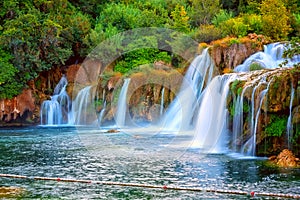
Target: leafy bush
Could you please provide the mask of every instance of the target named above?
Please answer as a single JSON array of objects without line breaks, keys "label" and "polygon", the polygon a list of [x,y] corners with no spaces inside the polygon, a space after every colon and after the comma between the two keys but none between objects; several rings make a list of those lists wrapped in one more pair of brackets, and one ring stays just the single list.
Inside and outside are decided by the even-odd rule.
[{"label": "leafy bush", "polygon": [[266,126],[265,131],[268,136],[280,137],[286,131],[287,117],[285,116],[271,115],[270,117],[270,121],[268,125]]},{"label": "leafy bush", "polygon": [[216,26],[217,27],[223,23],[224,22],[232,18],[233,18],[233,13],[231,11],[221,10],[220,11],[217,15],[216,13],[215,17],[212,20],[212,24]]},{"label": "leafy bush", "polygon": [[252,14],[244,14],[246,15],[242,15],[243,21],[247,26],[248,24],[248,28],[247,32],[249,33],[252,33],[261,34],[262,30],[262,20],[260,15]]},{"label": "leafy bush", "polygon": [[199,42],[204,42],[208,43],[214,40],[220,39],[222,38],[222,34],[221,30],[213,25],[203,25],[198,29],[197,29],[193,35],[194,39],[198,41]]},{"label": "leafy bush", "polygon": [[220,25],[220,29],[221,29],[225,37],[227,35],[233,36],[240,37],[246,36],[248,32],[248,25],[244,24],[243,19],[240,17],[236,17],[238,18],[232,18],[226,21],[221,23]]},{"label": "leafy bush", "polygon": [[262,19],[262,25],[263,23],[262,32],[263,34],[270,37],[275,40],[286,39],[288,35],[291,30],[289,23],[289,18],[288,16],[289,14],[286,8],[281,0],[263,0],[261,4],[260,11],[261,11]]}]

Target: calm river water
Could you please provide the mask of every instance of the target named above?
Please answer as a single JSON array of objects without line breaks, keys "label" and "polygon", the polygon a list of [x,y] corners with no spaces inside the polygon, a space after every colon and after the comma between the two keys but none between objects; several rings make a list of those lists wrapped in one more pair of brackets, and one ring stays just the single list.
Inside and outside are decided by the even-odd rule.
[{"label": "calm river water", "polygon": [[[197,150],[187,148],[185,144],[192,139],[189,134],[176,135],[170,134],[159,134],[155,132],[142,132],[138,130],[131,132],[126,131],[117,133],[104,133],[104,131],[87,128],[61,127],[29,127],[25,128],[0,129],[0,174],[14,174],[28,176],[56,177],[76,179],[86,179],[94,181],[115,181],[127,183],[134,183],[180,187],[197,187],[246,191],[300,194],[300,169],[280,169],[267,165],[267,160],[260,158],[244,158],[233,156],[229,154],[202,154]],[[25,191],[19,198],[24,199],[28,198],[41,199],[47,198],[62,199],[249,199],[248,195],[222,194],[218,193],[168,190],[131,187],[111,186],[93,184],[57,182],[53,181],[41,181],[25,179],[0,178],[0,186],[12,186],[21,188]],[[271,199],[271,197],[256,197],[258,198]]]}]

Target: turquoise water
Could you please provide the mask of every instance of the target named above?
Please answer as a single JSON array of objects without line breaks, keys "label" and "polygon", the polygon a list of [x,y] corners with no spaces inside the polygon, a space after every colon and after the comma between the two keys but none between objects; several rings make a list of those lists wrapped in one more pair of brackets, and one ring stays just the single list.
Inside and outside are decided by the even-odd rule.
[{"label": "turquoise water", "polygon": [[[198,187],[246,191],[300,194],[300,169],[280,169],[266,165],[267,160],[260,158],[250,159],[221,154],[202,154],[199,150],[187,148],[185,144],[192,139],[188,134],[179,135],[167,134],[160,134],[156,132],[144,132],[137,131],[131,132],[127,130],[118,133],[108,134],[103,131],[86,128],[62,127],[33,127],[28,128],[0,129],[0,173],[22,175],[32,177],[36,176],[69,178],[74,179],[85,179],[97,181],[117,181],[127,183],[136,183],[156,185],[162,185],[181,187]],[[26,191],[20,198],[27,198],[42,199],[46,198],[63,199],[210,199],[248,199],[249,196],[203,192],[183,191],[100,185],[94,184],[73,183],[16,179],[0,178],[0,186],[13,186],[22,188]],[[272,197],[262,197],[267,200]]]}]

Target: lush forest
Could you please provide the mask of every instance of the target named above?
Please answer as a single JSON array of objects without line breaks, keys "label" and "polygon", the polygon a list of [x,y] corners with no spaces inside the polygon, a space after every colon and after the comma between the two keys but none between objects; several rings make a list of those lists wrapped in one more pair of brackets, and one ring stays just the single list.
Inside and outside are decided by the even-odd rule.
[{"label": "lush forest", "polygon": [[[57,66],[62,66],[82,62],[92,49],[98,44],[116,34],[129,30],[142,27],[161,27],[171,29],[185,34],[199,42],[208,42],[228,36],[233,37],[243,37],[250,33],[262,34],[271,41],[294,40],[300,36],[300,1],[296,0],[177,0],[115,0],[102,1],[92,0],[88,1],[84,0],[6,0],[0,2],[0,98],[10,98],[20,93],[23,88],[27,87],[27,82],[37,77],[39,73]],[[124,54],[125,48],[121,40],[119,50],[120,56],[113,64],[113,69],[118,72],[124,73],[137,66],[159,60],[171,64],[176,67],[180,67],[180,58],[167,51],[159,50],[158,45],[169,45],[172,49],[172,44],[166,42],[166,38],[149,37],[146,42],[153,48],[141,49]],[[177,41],[176,35],[170,33],[173,43]]]}]

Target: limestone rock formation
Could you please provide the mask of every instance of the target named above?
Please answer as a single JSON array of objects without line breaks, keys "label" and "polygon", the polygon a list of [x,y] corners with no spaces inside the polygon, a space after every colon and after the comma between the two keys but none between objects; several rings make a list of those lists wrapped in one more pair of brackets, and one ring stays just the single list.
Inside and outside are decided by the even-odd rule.
[{"label": "limestone rock formation", "polygon": [[287,149],[283,149],[278,156],[273,156],[269,158],[270,161],[280,167],[300,167],[300,165],[299,158],[296,158],[294,154],[289,150]]}]

